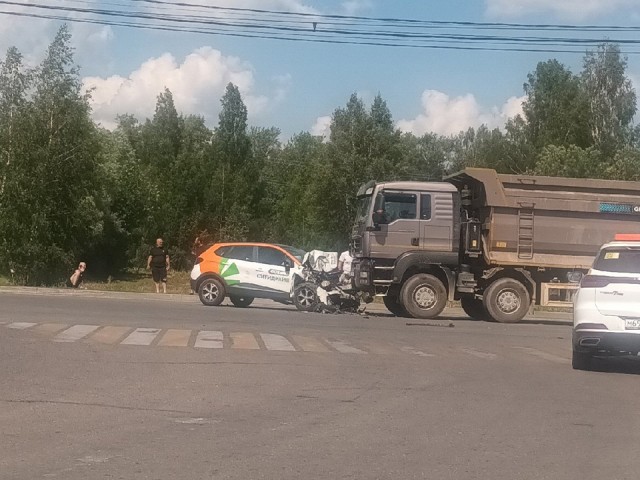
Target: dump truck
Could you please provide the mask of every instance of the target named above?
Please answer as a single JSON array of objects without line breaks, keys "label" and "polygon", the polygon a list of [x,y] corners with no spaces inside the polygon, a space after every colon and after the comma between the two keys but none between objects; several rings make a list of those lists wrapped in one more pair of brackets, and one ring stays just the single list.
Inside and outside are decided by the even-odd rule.
[{"label": "dump truck", "polygon": [[459,300],[463,309],[470,317],[508,323],[520,321],[539,300],[545,286],[577,285],[590,266],[601,245],[612,240],[617,233],[640,233],[640,182],[501,174],[492,169],[468,168],[439,182],[369,182],[358,190],[357,216],[352,231],[351,246],[355,287],[366,295],[382,297],[387,308],[395,315],[426,319],[440,315],[449,301]]}]

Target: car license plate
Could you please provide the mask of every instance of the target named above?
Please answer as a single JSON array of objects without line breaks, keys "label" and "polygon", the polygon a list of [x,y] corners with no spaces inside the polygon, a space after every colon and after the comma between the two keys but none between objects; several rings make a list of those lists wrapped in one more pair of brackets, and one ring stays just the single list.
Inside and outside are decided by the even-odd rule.
[{"label": "car license plate", "polygon": [[625,319],[625,329],[628,330],[640,330],[640,318],[636,318],[632,319]]}]

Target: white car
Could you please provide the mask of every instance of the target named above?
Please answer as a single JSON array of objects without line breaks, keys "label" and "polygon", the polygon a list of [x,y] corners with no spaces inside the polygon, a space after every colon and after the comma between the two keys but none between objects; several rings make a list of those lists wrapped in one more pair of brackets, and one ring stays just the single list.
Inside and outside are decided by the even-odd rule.
[{"label": "white car", "polygon": [[640,351],[640,235],[617,235],[615,241],[602,246],[588,274],[583,278],[574,302],[574,324],[572,337],[573,349],[573,357],[572,364],[574,369],[586,370],[590,368],[593,356],[610,355],[638,355]]}]

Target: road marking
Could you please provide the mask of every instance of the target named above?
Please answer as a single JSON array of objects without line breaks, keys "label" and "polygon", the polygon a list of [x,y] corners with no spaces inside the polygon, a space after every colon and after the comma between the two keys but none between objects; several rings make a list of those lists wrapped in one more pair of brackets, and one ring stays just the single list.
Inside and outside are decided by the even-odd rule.
[{"label": "road marking", "polygon": [[312,337],[300,336],[293,335],[292,339],[303,351],[308,352],[319,352],[324,353],[330,351],[330,349],[320,341]]},{"label": "road marking", "polygon": [[436,355],[430,353],[426,353],[422,351],[416,349],[410,346],[403,346],[405,347],[401,347],[401,351],[414,355],[422,357],[435,357]]},{"label": "road marking", "polygon": [[478,358],[489,359],[494,359],[498,356],[497,355],[492,353],[479,351],[474,349],[466,348],[459,349],[463,352],[476,357]]},{"label": "road marking", "polygon": [[295,351],[295,347],[284,337],[280,335],[275,334],[271,334],[261,333],[260,335],[264,343],[267,350],[282,351]]},{"label": "road marking", "polygon": [[357,354],[367,354],[367,352],[352,346],[345,341],[339,340],[326,340],[330,345],[340,353]]},{"label": "road marking", "polygon": [[231,333],[230,336],[233,349],[245,349],[256,350],[260,349],[260,348],[253,334],[251,333],[239,333]]},{"label": "road marking", "polygon": [[45,335],[51,335],[55,334],[69,327],[65,324],[51,323],[46,323],[36,326],[33,330],[40,334]]},{"label": "road marking", "polygon": [[119,342],[123,337],[131,331],[131,327],[111,326],[106,326],[87,339],[92,343],[109,344],[115,344]]},{"label": "road marking", "polygon": [[512,348],[523,351],[523,352],[533,356],[557,363],[565,364],[569,364],[570,360],[566,358],[558,356],[529,347],[519,347],[517,346]]},{"label": "road marking", "polygon": [[10,323],[7,327],[12,329],[21,330],[27,329],[37,325],[36,323],[26,322],[13,322],[15,323]]},{"label": "road marking", "polygon": [[160,340],[157,345],[160,346],[183,347],[187,347],[191,336],[191,330],[169,329]]},{"label": "road marking", "polygon": [[195,341],[194,348],[208,348],[219,349],[223,348],[223,333],[219,331],[200,331],[197,336]]},{"label": "road marking", "polygon": [[121,345],[129,345],[146,346],[151,344],[156,337],[160,333],[161,329],[145,328],[137,328],[126,338],[121,342]]},{"label": "road marking", "polygon": [[100,327],[96,325],[75,325],[61,332],[54,337],[53,341],[58,342],[74,342],[85,337]]}]

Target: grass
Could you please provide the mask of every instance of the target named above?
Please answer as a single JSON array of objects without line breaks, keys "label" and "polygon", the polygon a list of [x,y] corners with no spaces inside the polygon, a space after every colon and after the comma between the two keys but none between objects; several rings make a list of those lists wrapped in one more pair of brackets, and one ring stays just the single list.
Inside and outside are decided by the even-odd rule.
[{"label": "grass", "polygon": [[[87,290],[120,292],[143,293],[155,293],[155,285],[152,280],[150,272],[138,272],[132,271],[117,276],[109,282],[105,282],[85,281],[84,284]],[[190,289],[189,272],[184,272],[170,271],[168,275],[167,289],[167,293],[174,294],[190,294]]]},{"label": "grass", "polygon": [[0,287],[4,286],[8,286],[12,285],[11,281],[6,277],[0,275]]}]

